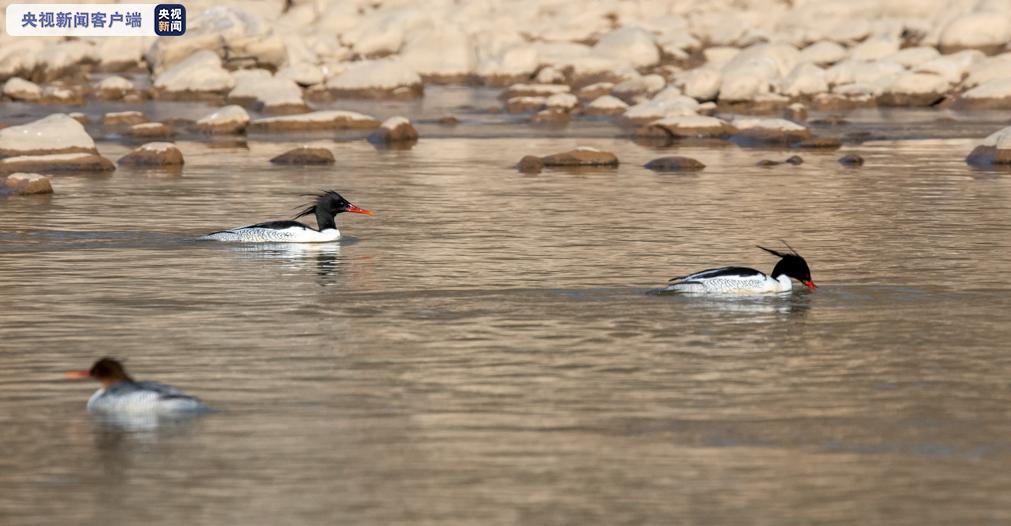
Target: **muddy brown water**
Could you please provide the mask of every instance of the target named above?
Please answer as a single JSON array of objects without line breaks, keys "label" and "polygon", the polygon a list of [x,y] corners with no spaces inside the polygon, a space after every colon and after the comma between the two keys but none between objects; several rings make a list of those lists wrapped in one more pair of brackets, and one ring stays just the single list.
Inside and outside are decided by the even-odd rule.
[{"label": "muddy brown water", "polygon": [[[1011,173],[969,169],[962,160],[974,141],[1001,126],[997,118],[985,123],[931,124],[938,113],[856,111],[849,126],[897,138],[846,146],[839,152],[802,152],[803,166],[755,167],[760,158],[783,159],[796,152],[705,145],[659,148],[617,137],[617,129],[598,121],[543,132],[510,119],[455,110],[464,123],[453,129],[421,124],[423,138],[412,150],[378,150],[361,140],[328,142],[339,160],[335,167],[277,168],[266,161],[298,141],[250,138],[244,147],[179,141],[187,162],[181,174],[125,169],[103,176],[57,175],[55,196],[0,199],[0,524],[1003,524],[1011,519]],[[134,376],[176,384],[220,410],[196,421],[103,420],[83,411],[94,386],[62,379],[61,374],[107,354],[124,357]],[[770,269],[775,261],[752,246],[787,240],[809,260],[818,289],[771,297],[726,299],[648,295],[671,276],[723,263]],[[193,241],[204,232],[291,215],[304,192],[333,188],[377,215],[339,218],[346,240],[330,246],[247,246]],[[526,153],[546,154],[578,145],[615,151],[620,168],[520,174],[510,167]],[[708,166],[696,174],[655,174],[640,165],[663,154],[691,155]],[[423,101],[387,110],[435,118],[445,112],[437,92]],[[110,135],[99,142],[101,153],[115,159],[129,148]],[[862,154],[867,164],[856,170],[835,163],[844,151]],[[460,92],[481,107],[494,103],[493,94]]]}]

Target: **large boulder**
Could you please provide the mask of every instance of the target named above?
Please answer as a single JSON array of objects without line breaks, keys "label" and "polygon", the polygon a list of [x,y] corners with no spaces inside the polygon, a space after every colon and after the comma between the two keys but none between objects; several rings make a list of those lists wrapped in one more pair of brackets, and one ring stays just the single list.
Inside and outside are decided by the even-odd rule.
[{"label": "large boulder", "polygon": [[356,62],[352,63],[340,73],[327,81],[326,86],[336,97],[350,97],[379,99],[392,98],[396,99],[420,97],[423,93],[422,79],[417,72],[398,59],[380,59]]},{"label": "large boulder", "polygon": [[230,105],[221,108],[202,118],[196,122],[196,128],[203,132],[214,134],[235,134],[242,133],[250,122],[250,117],[247,111],[242,107],[238,105]]},{"label": "large boulder", "polygon": [[980,49],[990,51],[995,51],[1002,48],[1011,37],[1011,21],[1007,12],[994,12],[983,11],[967,13],[954,18],[940,31],[939,46],[942,53],[949,53],[964,49]]},{"label": "large boulder", "polygon": [[904,73],[895,77],[886,87],[878,99],[879,105],[904,107],[919,106],[930,106],[943,99],[949,86],[948,81],[938,75],[930,73]]},{"label": "large boulder", "polygon": [[115,170],[115,166],[107,159],[95,153],[61,153],[57,154],[28,155],[0,158],[0,173],[31,172],[49,173],[70,172],[103,172]]},{"label": "large boulder", "polygon": [[263,73],[258,75],[236,75],[236,86],[228,93],[228,102],[239,104],[248,105],[267,114],[282,114],[303,113],[307,111],[308,107],[303,99],[301,87],[291,79],[275,77],[265,70],[250,70]]},{"label": "large boulder", "polygon": [[1008,72],[1008,76],[987,81],[961,94],[955,102],[955,107],[962,109],[1004,109],[1011,108],[1011,72]]},{"label": "large boulder", "polygon": [[184,164],[183,156],[181,152],[175,144],[168,142],[152,142],[141,145],[117,161],[119,165],[134,166],[180,166]]},{"label": "large boulder", "polygon": [[1006,127],[988,136],[977,146],[972,151],[966,158],[966,162],[971,165],[980,166],[987,166],[995,164],[1006,165],[1011,163],[1011,127]]},{"label": "large boulder", "polygon": [[66,114],[58,113],[26,124],[0,129],[0,158],[15,156],[67,153],[86,153],[97,154],[95,143],[79,122]]},{"label": "large boulder", "polygon": [[333,111],[318,111],[309,113],[257,119],[251,122],[248,127],[248,131],[265,132],[313,131],[324,130],[353,129],[372,129],[377,127],[382,123],[373,117],[355,112],[331,110]]},{"label": "large boulder", "polygon": [[415,71],[424,78],[441,82],[463,82],[475,71],[477,60],[476,50],[469,34],[460,26],[453,24],[446,24],[416,33],[408,38],[399,56],[405,65]]},{"label": "large boulder", "polygon": [[203,99],[209,96],[225,94],[233,88],[235,83],[230,73],[223,67],[219,56],[212,51],[204,50],[197,52],[166,70],[155,78],[154,85],[156,95],[162,98],[182,100],[191,99]]}]

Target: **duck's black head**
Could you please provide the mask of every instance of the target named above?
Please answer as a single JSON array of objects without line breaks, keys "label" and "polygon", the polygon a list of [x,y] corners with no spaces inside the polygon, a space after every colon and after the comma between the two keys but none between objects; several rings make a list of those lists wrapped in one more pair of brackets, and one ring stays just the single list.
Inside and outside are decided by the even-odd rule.
[{"label": "duck's black head", "polygon": [[91,378],[98,381],[104,386],[106,386],[125,381],[132,381],[132,379],[127,373],[122,363],[114,358],[104,357],[95,362],[89,370],[81,371],[71,371],[66,373],[66,376],[74,378]]},{"label": "duck's black head", "polygon": [[804,284],[808,288],[812,289],[817,288],[812,279],[809,267],[805,259],[791,249],[792,253],[784,253],[759,246],[757,247],[776,256],[781,258],[774,268],[771,277],[776,278],[780,275],[784,275],[797,280]]},{"label": "duck's black head", "polygon": [[295,216],[296,219],[303,216],[314,214],[317,220],[319,229],[336,228],[334,217],[338,214],[346,212],[362,214],[372,216],[373,212],[360,208],[346,200],[343,196],[334,191],[327,191],[313,196],[316,198],[314,203],[308,206]]}]

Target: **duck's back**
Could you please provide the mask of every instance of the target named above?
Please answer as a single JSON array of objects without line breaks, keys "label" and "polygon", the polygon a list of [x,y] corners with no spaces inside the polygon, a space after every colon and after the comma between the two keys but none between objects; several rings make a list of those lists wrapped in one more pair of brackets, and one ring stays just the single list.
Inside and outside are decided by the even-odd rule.
[{"label": "duck's back", "polygon": [[99,390],[90,398],[87,407],[89,411],[100,412],[130,412],[134,413],[153,412],[164,414],[177,413],[202,412],[209,408],[198,399],[189,395],[174,387],[156,382],[148,381],[139,382],[121,382]]}]

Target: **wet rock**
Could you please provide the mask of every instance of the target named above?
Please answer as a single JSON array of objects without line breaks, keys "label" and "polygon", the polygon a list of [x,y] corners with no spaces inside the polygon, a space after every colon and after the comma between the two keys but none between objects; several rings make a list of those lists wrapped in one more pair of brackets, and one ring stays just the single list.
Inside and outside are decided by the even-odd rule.
[{"label": "wet rock", "polygon": [[349,111],[317,111],[309,113],[257,119],[249,123],[248,130],[259,132],[281,132],[327,130],[350,129],[372,129],[377,127],[382,123],[371,116]]},{"label": "wet rock", "polygon": [[979,145],[978,144],[966,158],[966,163],[975,166],[987,166],[995,164],[1006,165],[1011,163],[1011,127],[1006,127],[988,136]]},{"label": "wet rock", "polygon": [[108,126],[133,125],[149,122],[145,115],[138,111],[125,111],[121,112],[113,112],[105,114],[103,118],[103,124]]},{"label": "wet rock", "polygon": [[219,56],[213,52],[206,50],[197,52],[166,70],[155,78],[154,85],[157,97],[178,100],[201,100],[210,95],[219,95],[227,93],[234,87],[234,80],[231,75],[222,65]]},{"label": "wet rock", "polygon": [[90,119],[86,114],[79,112],[73,112],[68,115],[78,122],[83,125],[90,123]]},{"label": "wet rock", "polygon": [[788,106],[784,113],[784,118],[798,123],[805,121],[808,117],[808,111],[806,106],[800,103],[793,103]]},{"label": "wet rock", "polygon": [[601,151],[594,148],[585,147],[581,147],[567,152],[558,153],[546,156],[540,159],[544,166],[548,167],[595,166],[602,166],[617,167],[619,163],[618,159],[613,153]]},{"label": "wet rock", "polygon": [[795,165],[800,165],[804,163],[803,159],[799,156],[795,155],[786,159],[784,162],[788,164]]},{"label": "wet rock", "polygon": [[419,134],[407,118],[401,117],[391,117],[386,120],[374,131],[369,135],[367,139],[370,143],[377,144],[404,143],[412,143],[418,140]]},{"label": "wet rock", "polygon": [[35,102],[42,98],[42,88],[32,82],[16,77],[7,80],[3,87],[3,95],[13,100],[18,101]]},{"label": "wet rock", "polygon": [[448,115],[442,117],[437,120],[438,124],[445,126],[455,126],[460,124],[460,120],[456,117],[452,115]]},{"label": "wet rock", "polygon": [[68,153],[86,153],[97,154],[94,141],[79,122],[65,114],[52,114],[42,119],[18,126],[11,126],[0,130],[0,157]]},{"label": "wet rock", "polygon": [[730,137],[732,141],[742,145],[781,144],[794,144],[809,139],[811,135],[809,130],[804,126],[783,119],[767,118],[744,118],[734,118],[731,124],[739,130]]},{"label": "wet rock", "polygon": [[780,161],[771,160],[767,159],[764,159],[757,162],[755,166],[764,167],[768,167],[777,166],[784,163]]},{"label": "wet rock", "polygon": [[696,171],[704,169],[705,165],[696,159],[680,156],[668,156],[655,159],[645,164],[644,167],[654,171],[668,172],[689,171]]},{"label": "wet rock", "polygon": [[545,97],[526,96],[510,98],[506,103],[506,110],[510,113],[521,113],[539,111],[544,108],[547,100]]},{"label": "wet rock", "polygon": [[930,106],[943,99],[949,85],[948,81],[938,75],[927,73],[905,73],[897,76],[888,84],[883,93],[878,99],[878,103],[883,106],[911,107],[916,106]]},{"label": "wet rock", "polygon": [[132,82],[122,77],[116,76],[110,76],[97,83],[95,87],[95,96],[102,100],[118,100],[123,99],[126,94],[135,91],[135,87]]},{"label": "wet rock", "polygon": [[350,97],[376,99],[407,99],[420,97],[423,93],[422,80],[418,73],[396,58],[353,62],[340,73],[326,82],[327,87],[336,97]]},{"label": "wet rock", "polygon": [[132,125],[127,132],[130,136],[137,138],[169,138],[176,134],[173,127],[163,123],[157,122],[151,122]]},{"label": "wet rock", "polygon": [[18,195],[52,194],[53,190],[50,178],[41,174],[31,173],[13,173],[5,178],[4,185],[8,192]]},{"label": "wet rock", "polygon": [[98,172],[113,171],[116,167],[109,160],[95,153],[61,153],[59,154],[29,155],[16,156],[0,159],[0,173],[31,172],[51,173],[66,172]]},{"label": "wet rock", "polygon": [[136,166],[179,166],[184,164],[183,156],[180,150],[172,143],[168,142],[150,142],[142,145],[136,148],[128,154],[117,161],[119,165]]},{"label": "wet rock", "polygon": [[583,113],[587,115],[619,115],[623,113],[628,109],[628,105],[620,99],[609,95],[603,95],[595,99],[588,105],[584,108]]},{"label": "wet rock", "polygon": [[849,153],[838,159],[839,163],[845,166],[853,166],[851,167],[862,166],[864,163],[864,159],[859,155],[855,153]]},{"label": "wet rock", "polygon": [[837,149],[841,147],[841,143],[840,139],[833,137],[812,137],[810,138],[790,145],[794,148],[805,149]]},{"label": "wet rock", "polygon": [[270,162],[275,164],[296,165],[318,165],[335,164],[335,158],[333,154],[328,148],[303,146],[288,151],[271,159]]},{"label": "wet rock", "polygon": [[569,86],[561,84],[532,84],[523,83],[519,84],[513,84],[501,93],[499,97],[504,100],[508,100],[518,97],[541,97],[545,98],[557,94],[570,92]]},{"label": "wet rock", "polygon": [[516,167],[520,172],[529,173],[538,173],[543,169],[544,165],[540,158],[532,155],[527,155],[522,158],[516,166]]},{"label": "wet rock", "polygon": [[671,138],[675,139],[696,138],[719,138],[726,137],[736,132],[735,128],[725,121],[714,117],[695,115],[669,117],[655,121],[637,130],[635,136],[643,138]]},{"label": "wet rock", "polygon": [[571,119],[570,114],[566,111],[554,108],[549,108],[536,113],[530,117],[529,121],[536,124],[557,125],[565,125],[569,123]]},{"label": "wet rock", "polygon": [[216,134],[235,134],[242,133],[250,122],[250,117],[247,111],[239,105],[230,105],[221,108],[206,116],[200,119],[196,123],[196,128],[205,133]]}]

